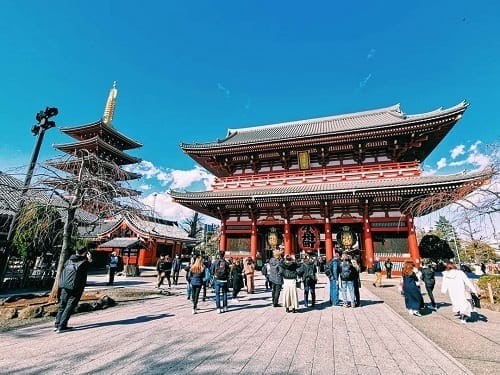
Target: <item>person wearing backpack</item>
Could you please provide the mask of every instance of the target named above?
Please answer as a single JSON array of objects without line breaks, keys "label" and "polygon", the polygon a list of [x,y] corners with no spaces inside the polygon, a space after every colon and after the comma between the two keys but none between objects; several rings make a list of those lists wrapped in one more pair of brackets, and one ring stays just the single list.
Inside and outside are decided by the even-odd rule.
[{"label": "person wearing backpack", "polygon": [[304,305],[306,308],[309,307],[309,292],[311,295],[311,307],[315,307],[316,295],[315,291],[315,287],[317,282],[317,270],[316,266],[310,256],[307,254],[302,264],[298,270],[298,275],[302,278],[304,286]]},{"label": "person wearing backpack", "polygon": [[[211,273],[214,279],[214,287],[216,307],[218,313],[227,312],[228,310],[227,304],[229,269],[229,265],[224,258],[225,252],[220,250],[218,259],[213,263]],[[222,304],[221,301],[221,293],[222,295]]]},{"label": "person wearing backpack", "polygon": [[86,284],[89,264],[91,261],[91,255],[86,248],[80,248],[65,262],[58,281],[58,295],[59,303],[58,310],[55,321],[55,329],[58,333],[62,333],[72,329],[67,325],[73,311],[77,305],[83,293]]},{"label": "person wearing backpack", "polygon": [[282,261],[281,257],[282,253],[280,250],[273,250],[273,258],[270,259],[269,262],[268,276],[271,287],[272,299],[273,307],[279,307],[279,299],[282,286],[283,282],[283,278],[280,272],[280,265]]},{"label": "person wearing backpack", "polygon": [[377,257],[375,261],[373,266],[373,270],[375,274],[376,278],[375,282],[373,284],[374,287],[381,287],[382,285],[382,270],[381,268],[380,259]]},{"label": "person wearing backpack", "polygon": [[330,289],[329,298],[329,302],[330,306],[339,306],[339,266],[340,268],[339,260],[339,256],[337,252],[335,252],[330,262],[326,265],[325,270],[325,274],[329,279]]},{"label": "person wearing backpack", "polygon": [[[342,261],[340,265],[340,271],[341,289],[344,307],[356,307],[355,299],[354,282],[354,278],[356,272],[352,264],[350,255],[344,253],[342,256]],[[349,302],[348,301],[347,294],[347,290],[349,290]]]}]

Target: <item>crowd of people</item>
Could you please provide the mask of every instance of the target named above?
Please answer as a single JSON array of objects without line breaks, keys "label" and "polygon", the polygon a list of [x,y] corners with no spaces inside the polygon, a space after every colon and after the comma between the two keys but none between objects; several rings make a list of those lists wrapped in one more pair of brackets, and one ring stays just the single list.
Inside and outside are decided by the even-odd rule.
[{"label": "crowd of people", "polygon": [[[228,294],[230,289],[233,302],[238,303],[239,293],[245,288],[247,294],[255,294],[255,275],[257,268],[252,257],[234,260],[225,258],[224,252],[220,251],[218,256],[211,258],[198,255],[192,257],[190,263],[184,267],[178,255],[173,258],[161,255],[156,265],[157,276],[156,287],[160,288],[166,280],[170,289],[172,283],[177,286],[180,270],[185,270],[187,299],[192,301],[194,314],[198,314],[198,305],[201,293],[203,302],[207,297],[207,288],[213,288],[215,296],[215,308],[218,313],[228,312]],[[265,290],[271,292],[272,307],[284,307],[286,312],[296,313],[299,308],[299,289],[303,291],[302,300],[304,308],[314,308],[316,304],[316,285],[318,281],[318,262],[307,255],[299,259],[278,249],[273,251],[273,257],[262,265],[261,271],[265,278]],[[361,306],[360,293],[361,282],[359,262],[345,251],[340,257],[336,252],[329,262],[321,266],[329,282],[329,306],[355,308]],[[409,260],[403,264],[400,288],[408,314],[420,317],[424,308],[436,311],[438,307],[434,294],[435,280],[434,264],[425,260],[419,269],[413,261]],[[89,262],[91,262],[90,252],[81,247],[65,264],[59,282],[59,308],[54,327],[59,333],[68,330],[67,324],[73,310],[82,295],[86,280]],[[480,296],[478,289],[474,283],[456,264],[449,261],[442,274],[441,292],[449,295],[453,311],[463,324],[468,322]],[[123,270],[123,260],[113,251],[110,256],[108,285],[113,285],[115,273]],[[382,278],[381,261],[377,258],[374,263],[373,270],[375,274],[374,287],[382,287]],[[392,277],[392,262],[387,258],[384,264],[387,279]],[[430,300],[427,306],[424,302],[422,286]]]}]

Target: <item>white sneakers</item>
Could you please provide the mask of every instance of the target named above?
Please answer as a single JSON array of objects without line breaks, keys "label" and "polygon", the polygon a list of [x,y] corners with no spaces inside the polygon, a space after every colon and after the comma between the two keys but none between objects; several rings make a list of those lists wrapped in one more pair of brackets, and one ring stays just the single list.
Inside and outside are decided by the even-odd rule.
[{"label": "white sneakers", "polygon": [[226,305],[223,310],[225,312],[229,311],[228,310],[228,308]]},{"label": "white sneakers", "polygon": [[217,313],[222,313],[222,309],[217,309]]},{"label": "white sneakers", "polygon": [[226,307],[217,309],[217,313],[227,312],[228,310],[227,305]]},{"label": "white sneakers", "polygon": [[192,314],[196,314],[197,312],[197,310],[193,308],[192,310]]}]

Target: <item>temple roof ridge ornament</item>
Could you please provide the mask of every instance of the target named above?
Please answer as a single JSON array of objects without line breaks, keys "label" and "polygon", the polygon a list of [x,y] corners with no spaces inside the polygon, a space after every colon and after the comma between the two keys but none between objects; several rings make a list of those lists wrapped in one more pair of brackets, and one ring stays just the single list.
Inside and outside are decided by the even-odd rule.
[{"label": "temple roof ridge ornament", "polygon": [[109,126],[112,126],[111,122],[113,118],[116,104],[117,90],[116,85],[117,81],[114,81],[111,89],[110,90],[106,103],[103,116],[103,123]]}]

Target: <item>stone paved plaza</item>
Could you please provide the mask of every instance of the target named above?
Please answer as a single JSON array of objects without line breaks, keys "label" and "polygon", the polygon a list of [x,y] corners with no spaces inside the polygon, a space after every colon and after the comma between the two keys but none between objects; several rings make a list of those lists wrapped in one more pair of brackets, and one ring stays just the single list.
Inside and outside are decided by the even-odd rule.
[{"label": "stone paved plaza", "polygon": [[[52,323],[46,323],[2,333],[0,343],[0,370],[6,374],[283,374],[452,374],[498,373],[499,333],[498,314],[493,312],[488,322],[480,321],[463,326],[452,320],[450,308],[445,303],[440,311],[420,318],[407,316],[383,302],[377,294],[392,293],[383,298],[405,307],[392,281],[383,288],[362,287],[361,291],[362,307],[353,309],[327,306],[328,284],[325,275],[320,275],[317,288],[318,302],[316,309],[300,308],[297,313],[286,313],[283,308],[271,308],[270,295],[263,287],[263,278],[256,276],[256,294],[247,295],[244,289],[240,294],[240,303],[229,300],[229,311],[221,314],[216,313],[212,292],[208,293],[208,300],[200,303],[198,314],[192,315],[192,306],[186,297],[184,284],[172,287],[175,295],[119,304],[115,307],[91,313],[74,315],[69,322],[74,330],[61,334],[54,333]],[[483,332],[491,346],[477,349],[490,351],[490,360],[470,362],[468,368],[446,349],[446,340],[437,344],[417,329],[418,325],[431,327],[433,331],[453,332],[450,340],[466,340],[476,331]],[[118,277],[115,287],[136,282],[146,288],[154,288],[154,276],[136,278]],[[89,288],[105,288],[106,275],[89,276]],[[370,285],[372,275],[363,274],[364,285]]]}]

